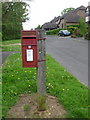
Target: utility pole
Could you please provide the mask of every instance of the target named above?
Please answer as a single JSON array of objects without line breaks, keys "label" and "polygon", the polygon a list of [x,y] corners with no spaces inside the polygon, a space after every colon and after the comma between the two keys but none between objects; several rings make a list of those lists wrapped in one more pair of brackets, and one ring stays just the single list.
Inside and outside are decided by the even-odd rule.
[{"label": "utility pole", "polygon": [[87,39],[90,40],[90,2],[89,0],[88,5],[86,9],[86,22],[88,25],[88,34]]},{"label": "utility pole", "polygon": [[88,4],[89,16],[88,29],[88,38],[90,41],[90,2],[89,0]]}]

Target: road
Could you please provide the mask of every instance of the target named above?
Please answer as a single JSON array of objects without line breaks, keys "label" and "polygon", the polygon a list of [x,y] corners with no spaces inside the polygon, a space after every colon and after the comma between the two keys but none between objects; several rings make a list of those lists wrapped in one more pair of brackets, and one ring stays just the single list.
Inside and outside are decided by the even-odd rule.
[{"label": "road", "polygon": [[47,36],[46,43],[46,50],[48,54],[49,54],[57,61],[61,64],[74,76],[82,83],[87,86],[88,86],[88,41],[86,40],[81,39],[83,38],[75,38],[65,37],[51,36]]},{"label": "road", "polygon": [[[46,50],[48,54],[49,54],[57,61],[61,64],[74,76],[82,83],[87,86],[88,86],[88,43],[87,39],[86,41],[80,38],[76,38],[76,39],[68,37],[64,37],[52,36],[47,36],[46,43]],[[3,56],[1,57],[0,58],[2,58],[2,60],[0,60],[1,61],[4,62],[7,56],[13,53],[16,53],[14,52],[3,52],[2,55],[1,55],[1,51],[0,53],[0,57],[1,56]],[[0,62],[0,66],[2,63]]]}]

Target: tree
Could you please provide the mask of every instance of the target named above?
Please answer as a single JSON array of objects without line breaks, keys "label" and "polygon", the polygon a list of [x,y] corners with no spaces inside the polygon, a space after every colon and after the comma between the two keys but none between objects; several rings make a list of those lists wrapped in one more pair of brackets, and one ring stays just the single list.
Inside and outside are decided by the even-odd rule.
[{"label": "tree", "polygon": [[71,7],[69,8],[64,9],[61,13],[61,15],[63,15],[73,10],[74,10],[76,9]]},{"label": "tree", "polygon": [[81,18],[79,21],[80,29],[80,34],[83,36],[85,36],[87,31],[87,24],[86,24],[84,19]]},{"label": "tree", "polygon": [[90,40],[90,22],[88,25],[88,35],[87,39]]},{"label": "tree", "polygon": [[7,40],[20,38],[20,30],[21,30],[23,29],[22,22],[26,22],[24,21],[28,20],[27,14],[28,16],[28,11],[27,7],[28,5],[24,2],[5,2],[3,3],[2,4],[2,38],[3,40]]},{"label": "tree", "polygon": [[41,29],[41,26],[39,25],[35,28],[37,29]]}]

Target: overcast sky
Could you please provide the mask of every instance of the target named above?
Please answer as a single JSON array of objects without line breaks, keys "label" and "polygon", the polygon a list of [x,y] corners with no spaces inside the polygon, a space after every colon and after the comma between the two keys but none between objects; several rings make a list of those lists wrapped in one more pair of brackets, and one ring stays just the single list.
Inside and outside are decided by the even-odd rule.
[{"label": "overcast sky", "polygon": [[[63,10],[64,9],[72,7],[75,8],[80,7],[82,5],[86,7],[88,4],[89,0],[32,0],[32,2],[28,2],[26,3],[30,4],[30,15],[29,13],[30,20],[25,23],[24,23],[23,27],[24,25],[24,30],[30,30],[32,27],[33,29],[39,25],[41,25],[45,23],[46,22],[48,22],[52,20],[53,18],[58,16],[62,14],[61,13]],[[29,0],[25,0],[27,1]]]}]

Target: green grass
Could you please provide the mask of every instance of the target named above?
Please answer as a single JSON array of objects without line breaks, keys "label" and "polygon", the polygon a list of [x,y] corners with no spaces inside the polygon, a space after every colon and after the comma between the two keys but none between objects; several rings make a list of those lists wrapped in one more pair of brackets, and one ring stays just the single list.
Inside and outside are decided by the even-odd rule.
[{"label": "green grass", "polygon": [[17,40],[12,40],[4,41],[0,42],[0,51],[21,51],[21,46],[19,45],[11,45],[17,43],[21,43],[21,40],[19,39]]},{"label": "green grass", "polygon": [[19,39],[15,40],[2,41],[2,45],[6,45],[10,44],[21,43],[21,40]]},{"label": "green grass", "polygon": [[0,118],[2,118],[2,67],[0,67]]},{"label": "green grass", "polygon": [[21,51],[21,46],[19,45],[13,45],[5,46],[5,45],[1,47],[2,49],[2,51]]},{"label": "green grass", "polygon": [[[67,118],[87,118],[88,116],[88,88],[83,85],[74,77],[65,70],[62,66],[49,56],[47,56],[47,74],[46,72],[47,79],[46,77],[47,83],[46,82],[47,89],[47,93],[51,95],[56,96],[61,104],[63,105],[67,112]],[[3,87],[2,91],[3,95],[3,117],[5,117],[8,111],[11,106],[15,105],[19,95],[23,93],[29,93],[29,94],[38,92],[37,91],[36,80],[36,68],[22,68],[21,58],[21,54],[19,52],[8,57],[6,61],[3,66]]]}]

